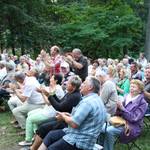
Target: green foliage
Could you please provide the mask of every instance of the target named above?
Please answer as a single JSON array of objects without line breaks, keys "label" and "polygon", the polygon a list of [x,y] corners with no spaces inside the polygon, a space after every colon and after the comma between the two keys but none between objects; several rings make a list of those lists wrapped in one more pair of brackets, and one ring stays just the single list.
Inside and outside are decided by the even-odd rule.
[{"label": "green foliage", "polygon": [[18,1],[9,1],[11,0],[5,1],[3,0],[1,3],[1,14],[0,19],[2,23],[1,28],[0,26],[1,40],[1,48],[6,47],[16,48],[21,47],[22,53],[26,52],[24,50],[32,47],[33,48],[35,49],[41,47],[47,43],[48,33],[49,29],[47,25],[46,26],[46,21],[44,17],[43,18],[45,11],[42,11],[46,8],[46,4],[41,0],[33,1],[35,0],[29,1],[22,1],[24,0]]},{"label": "green foliage", "polygon": [[[120,3],[116,8],[108,6],[102,5],[98,5],[93,7],[88,5],[84,6],[85,7],[75,4],[67,6],[62,6],[65,11],[69,17],[72,11],[74,14],[72,18],[66,18],[66,22],[62,24],[57,24],[52,30],[52,36],[56,38],[53,39],[66,50],[71,49],[75,47],[80,47],[87,56],[94,57],[118,57],[124,54],[128,50],[139,50],[143,45],[139,41],[143,39],[142,34],[143,25],[141,19],[135,15],[133,11],[130,6],[126,4]],[[59,9],[62,9],[58,4]],[[124,48],[126,50],[124,53]],[[95,51],[95,53],[92,52]]]},{"label": "green foliage", "polygon": [[3,0],[1,4],[2,6],[0,12],[1,12],[0,19],[2,23],[0,27],[0,40],[1,48],[7,47],[16,48],[21,48],[23,54],[26,49],[32,50],[36,56],[40,49],[41,48],[47,48],[52,45],[56,44],[62,47],[63,51],[71,50],[76,47],[80,48],[87,56],[95,58],[98,57],[120,57],[127,52],[134,51],[138,51],[143,48],[144,42],[143,28],[144,26],[142,19],[136,12],[136,6],[143,5],[142,0],[135,0],[131,2],[123,0],[105,0],[101,1],[95,0],[94,1],[88,0],[84,0],[68,1],[64,0],[53,3],[47,0],[13,1],[5,1]]}]

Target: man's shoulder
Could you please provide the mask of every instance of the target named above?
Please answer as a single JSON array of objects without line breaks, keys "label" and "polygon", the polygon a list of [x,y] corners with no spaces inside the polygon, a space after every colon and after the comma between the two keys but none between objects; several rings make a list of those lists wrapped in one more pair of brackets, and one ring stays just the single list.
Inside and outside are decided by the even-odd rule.
[{"label": "man's shoulder", "polygon": [[91,94],[86,96],[82,98],[82,102],[87,103],[93,103],[94,100],[98,100],[99,101],[101,99],[99,95],[95,93],[93,93]]},{"label": "man's shoulder", "polygon": [[27,77],[25,83],[25,85],[29,85],[34,86],[40,85],[38,81],[35,77]]},{"label": "man's shoulder", "polygon": [[104,86],[106,86],[110,88],[111,88],[116,85],[115,84],[113,81],[109,80],[107,80],[106,82],[105,80]]},{"label": "man's shoulder", "polygon": [[85,56],[81,56],[79,60],[79,62],[87,62],[87,58]]},{"label": "man's shoulder", "polygon": [[146,82],[148,83],[145,83],[145,85],[144,89],[148,92],[150,92],[150,82]]}]

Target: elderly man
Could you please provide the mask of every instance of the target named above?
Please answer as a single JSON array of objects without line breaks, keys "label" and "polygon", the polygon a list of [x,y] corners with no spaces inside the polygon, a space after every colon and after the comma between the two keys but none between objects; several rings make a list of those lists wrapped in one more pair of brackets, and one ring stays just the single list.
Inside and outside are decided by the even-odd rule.
[{"label": "elderly man", "polygon": [[145,113],[150,114],[150,64],[148,64],[145,69],[145,77],[146,79],[144,85],[145,85],[144,90],[144,92],[145,100],[149,103],[147,112]]},{"label": "elderly man", "polygon": [[71,55],[67,56],[68,63],[69,62],[71,67],[72,67],[74,73],[78,75],[79,75],[79,76],[82,80],[83,82],[88,75],[88,62],[87,60],[83,55],[80,49],[76,48],[75,49],[74,48],[72,52],[73,56],[74,57],[69,56]]},{"label": "elderly man", "polygon": [[15,89],[15,87],[11,87],[16,95],[23,103],[22,105],[17,107],[12,110],[12,112],[19,124],[22,129],[25,129],[26,119],[27,113],[32,110],[35,109],[42,107],[43,107],[44,103],[44,101],[42,95],[35,90],[40,86],[40,85],[36,78],[37,73],[35,69],[33,69],[28,72],[29,77],[25,76],[25,74],[21,72],[16,72],[15,77],[16,81],[23,85],[22,91]]},{"label": "elderly man", "polygon": [[132,62],[130,66],[131,75],[131,79],[137,79],[142,80],[142,72],[138,70],[138,64],[136,62]]},{"label": "elderly man", "polygon": [[52,75],[60,73],[60,65],[62,60],[60,54],[60,48],[59,47],[55,45],[56,46],[52,46],[50,49],[50,59],[45,58],[44,62],[45,64],[45,66],[49,67],[50,71],[50,76],[52,76]]},{"label": "elderly man", "polygon": [[82,93],[83,97],[83,98],[77,106],[73,109],[71,114],[58,112],[57,118],[61,119],[59,120],[63,120],[68,124],[68,128],[64,128],[63,130],[56,130],[49,132],[49,134],[45,137],[44,142],[40,147],[39,150],[46,150],[48,147],[48,150],[89,150],[93,149],[95,143],[105,121],[106,117],[106,111],[102,101],[98,95],[100,87],[100,83],[99,82],[96,78],[92,77],[87,77],[86,79],[81,86],[81,88],[80,92]]},{"label": "elderly man", "polygon": [[99,70],[96,72],[96,76],[99,80],[101,84],[102,88],[100,92],[100,95],[103,101],[108,113],[112,116],[115,114],[117,106],[116,101],[117,103],[118,98],[116,86],[115,84],[104,71]]}]

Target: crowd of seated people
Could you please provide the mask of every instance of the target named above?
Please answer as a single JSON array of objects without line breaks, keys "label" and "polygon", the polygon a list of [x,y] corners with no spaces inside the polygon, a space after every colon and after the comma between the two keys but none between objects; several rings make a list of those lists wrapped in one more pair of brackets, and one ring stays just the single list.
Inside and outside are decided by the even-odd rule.
[{"label": "crowd of seated people", "polygon": [[[137,138],[138,138],[142,131],[144,117],[145,113],[150,113],[150,84],[150,64],[141,52],[138,59],[132,59],[128,56],[125,56],[122,60],[107,58],[109,59],[101,58],[93,60],[89,59],[83,55],[81,50],[77,48],[73,49],[71,53],[61,54],[61,49],[56,45],[51,47],[48,54],[43,48],[40,53],[34,61],[29,55],[24,55],[19,57],[11,55],[8,55],[6,51],[1,55],[0,68],[0,93],[1,97],[8,95],[8,105],[12,113],[13,119],[11,122],[14,128],[21,128],[25,140],[18,143],[21,146],[30,146],[29,150],[93,150],[98,137],[101,134],[105,134],[104,138],[101,142],[105,150],[113,150],[114,144],[118,136],[121,143],[128,143]],[[114,117],[122,121],[116,126],[113,121]],[[0,111],[5,99],[0,98]]]}]

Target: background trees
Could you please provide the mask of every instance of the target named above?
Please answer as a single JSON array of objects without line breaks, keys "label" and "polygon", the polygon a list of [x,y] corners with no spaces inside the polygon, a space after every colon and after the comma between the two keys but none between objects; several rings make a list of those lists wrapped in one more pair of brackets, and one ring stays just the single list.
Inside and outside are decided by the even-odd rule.
[{"label": "background trees", "polygon": [[145,47],[145,53],[148,60],[150,60],[150,1],[149,0],[145,0],[145,5],[148,10],[148,14],[146,28],[146,34]]},{"label": "background trees", "polygon": [[47,50],[50,45],[56,44],[62,47],[62,51],[72,50],[72,48],[77,47],[81,48],[82,50],[87,56],[95,58],[98,57],[123,57],[123,55],[128,53],[136,56],[140,51],[144,50],[144,44],[145,32],[143,32],[145,29],[145,20],[147,11],[144,7],[144,0],[101,0],[103,1],[95,0],[59,0],[55,1],[43,0],[32,0],[28,1],[22,0],[19,1],[15,0],[14,1],[8,0],[3,0],[0,4],[1,7],[0,12],[0,19],[1,23],[0,28],[0,45],[1,49],[7,48],[11,48],[14,54],[18,48],[22,53],[33,52],[35,56],[41,48],[46,48]]}]

